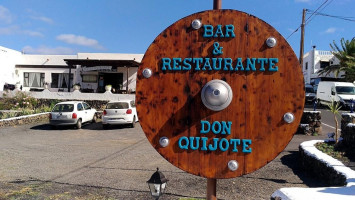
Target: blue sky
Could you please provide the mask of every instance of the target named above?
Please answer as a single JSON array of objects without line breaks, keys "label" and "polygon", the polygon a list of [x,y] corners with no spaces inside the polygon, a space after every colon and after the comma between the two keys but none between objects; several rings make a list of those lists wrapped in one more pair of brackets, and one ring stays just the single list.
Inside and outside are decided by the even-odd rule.
[{"label": "blue sky", "polygon": [[[98,53],[144,53],[151,43],[162,31],[173,23],[184,17],[197,12],[212,9],[213,0],[1,0],[0,5],[0,45],[12,49],[23,51],[28,54],[75,54],[79,52]],[[327,0],[222,0],[222,8],[238,10],[251,14],[263,20],[273,26],[286,38],[301,25],[302,9],[306,8],[314,11]],[[336,18],[314,15],[306,26],[305,45],[305,52],[311,50],[313,44],[320,50],[330,50],[329,44],[334,40],[339,44],[342,37],[349,40],[355,36],[355,22],[342,20]],[[331,15],[350,17],[355,21],[355,0],[328,0],[321,12]],[[300,30],[287,39],[297,56],[299,56]],[[306,18],[310,17],[309,13]]]}]

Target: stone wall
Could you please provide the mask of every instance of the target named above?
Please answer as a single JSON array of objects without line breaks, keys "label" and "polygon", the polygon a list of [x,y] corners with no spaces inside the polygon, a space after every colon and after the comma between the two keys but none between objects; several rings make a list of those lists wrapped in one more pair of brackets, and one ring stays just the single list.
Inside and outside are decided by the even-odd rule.
[{"label": "stone wall", "polygon": [[[33,124],[43,122],[49,122],[49,112],[47,113],[42,113],[30,115],[23,116],[5,119],[0,120],[0,127],[13,126],[18,125],[29,124]],[[96,114],[97,118],[101,118],[102,116],[102,111],[97,111]]]},{"label": "stone wall", "polygon": [[313,135],[317,134],[321,132],[321,112],[319,111],[304,111],[303,113],[299,127],[296,133],[296,134]]},{"label": "stone wall", "polygon": [[300,146],[299,148],[300,156],[300,164],[303,170],[305,171],[312,176],[314,176],[328,184],[330,186],[343,186],[347,184],[347,181],[345,176],[337,171],[332,167],[328,166],[325,162],[321,162],[321,161],[305,153],[304,149]]},{"label": "stone wall", "polygon": [[42,113],[38,114],[30,115],[25,116],[17,117],[6,119],[0,120],[0,127],[11,126],[26,124],[30,124],[35,123],[48,121],[49,119],[49,113]]},{"label": "stone wall", "polygon": [[344,113],[342,114],[341,127],[341,136],[343,139],[343,144],[346,145],[347,148],[355,148],[355,114],[353,113]]}]

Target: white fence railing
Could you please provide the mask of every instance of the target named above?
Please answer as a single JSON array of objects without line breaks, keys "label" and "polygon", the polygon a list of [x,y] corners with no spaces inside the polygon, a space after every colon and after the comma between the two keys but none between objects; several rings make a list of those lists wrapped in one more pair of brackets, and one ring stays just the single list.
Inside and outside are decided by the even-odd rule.
[{"label": "white fence railing", "polygon": [[318,54],[321,55],[325,56],[328,55],[332,55],[332,52],[330,51],[318,51]]},{"label": "white fence railing", "polygon": [[[135,98],[135,94],[114,94],[109,91],[107,91],[104,93],[83,93],[78,90],[76,90],[72,92],[52,92],[47,89],[44,90],[40,92],[25,92],[28,94],[32,97],[39,99],[49,99],[70,100],[103,100],[107,101],[118,100],[134,100]],[[0,98],[1,96],[2,98],[5,93],[8,97],[15,96],[18,91],[21,91],[16,89],[13,91],[5,92],[1,91],[0,94]]]}]

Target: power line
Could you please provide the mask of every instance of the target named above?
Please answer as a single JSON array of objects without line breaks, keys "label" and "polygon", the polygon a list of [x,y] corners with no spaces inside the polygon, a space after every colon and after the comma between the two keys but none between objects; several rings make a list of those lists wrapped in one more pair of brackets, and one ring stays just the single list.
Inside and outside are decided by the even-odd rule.
[{"label": "power line", "polygon": [[[313,20],[315,16],[312,18],[311,17],[319,10],[321,11],[325,9],[333,0],[329,1],[330,0],[327,0],[317,8],[306,20],[305,26],[306,25]],[[328,1],[328,5],[327,3]]]},{"label": "power line", "polygon": [[[322,10],[332,2],[334,0],[331,0],[326,6],[325,4],[330,0],[326,0],[316,9],[317,10],[313,12],[305,21],[306,21],[305,25],[306,25],[313,19],[310,19],[318,10],[322,8]],[[291,33],[286,39],[286,40],[292,36],[293,34],[297,32],[302,25],[302,24],[296,28],[296,30]]]},{"label": "power line", "polygon": [[329,17],[340,19],[344,20],[349,21],[355,22],[355,17],[351,17],[339,16],[332,15],[318,12],[315,12],[315,15],[317,15]]}]

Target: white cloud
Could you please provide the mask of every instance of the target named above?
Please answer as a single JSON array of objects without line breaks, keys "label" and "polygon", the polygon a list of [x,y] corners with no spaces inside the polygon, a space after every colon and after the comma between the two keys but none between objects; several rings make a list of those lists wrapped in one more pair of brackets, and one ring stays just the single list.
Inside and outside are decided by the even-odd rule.
[{"label": "white cloud", "polygon": [[333,27],[328,28],[325,32],[324,30],[324,33],[329,34],[335,33],[335,32],[337,29]]},{"label": "white cloud", "polygon": [[35,31],[28,30],[24,30],[23,33],[30,36],[37,37],[43,37],[44,35],[42,33]]},{"label": "white cloud", "polygon": [[15,25],[11,25],[13,26],[4,27],[0,27],[0,35],[9,35],[22,34],[34,37],[44,37],[44,36],[41,32],[29,30],[22,30],[19,26]]},{"label": "white cloud", "polygon": [[23,47],[22,51],[26,54],[41,54],[58,55],[71,55],[76,53],[73,49],[65,47],[55,47],[53,48],[45,46],[44,47],[43,45],[36,48],[30,47],[32,46],[27,46]]},{"label": "white cloud", "polygon": [[20,30],[19,26],[13,25],[12,26],[6,27],[0,27],[0,35],[8,35],[15,34],[20,32]]},{"label": "white cloud", "polygon": [[7,8],[0,5],[0,22],[4,22],[8,24],[12,23],[13,19],[13,17],[10,12]]},{"label": "white cloud", "polygon": [[52,19],[47,17],[41,16],[31,16],[31,18],[36,20],[44,22],[48,24],[53,24],[54,23]]},{"label": "white cloud", "polygon": [[27,14],[28,12],[30,16],[28,16],[32,19],[44,22],[49,24],[53,24],[55,22],[52,19],[44,16],[31,9],[27,9]]},{"label": "white cloud", "polygon": [[97,40],[85,37],[86,36],[79,36],[72,34],[61,34],[56,37],[57,40],[62,41],[69,44],[73,44],[82,46],[91,47],[97,49],[103,49],[103,48],[99,43]]}]

